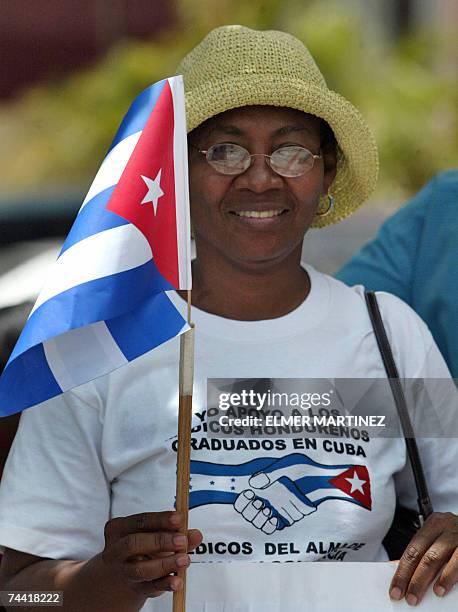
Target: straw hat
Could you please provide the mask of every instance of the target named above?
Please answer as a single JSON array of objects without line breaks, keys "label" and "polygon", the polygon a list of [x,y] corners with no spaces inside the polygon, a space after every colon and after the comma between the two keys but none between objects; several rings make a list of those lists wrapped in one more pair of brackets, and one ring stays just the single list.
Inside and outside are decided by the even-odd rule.
[{"label": "straw hat", "polygon": [[[192,130],[208,119],[227,110],[248,105],[267,105],[293,108],[322,118],[331,126],[337,141],[337,173],[330,190],[335,199],[335,205],[329,214],[316,217],[312,227],[322,227],[336,222],[348,216],[367,199],[374,189],[378,171],[378,157],[375,142],[369,128],[357,109],[340,95],[328,89],[324,78],[306,47],[292,35],[278,31],[257,31],[237,25],[216,28],[181,61],[176,73],[184,75],[187,123],[188,132]],[[322,198],[319,209],[325,211],[328,207],[327,198]]]}]

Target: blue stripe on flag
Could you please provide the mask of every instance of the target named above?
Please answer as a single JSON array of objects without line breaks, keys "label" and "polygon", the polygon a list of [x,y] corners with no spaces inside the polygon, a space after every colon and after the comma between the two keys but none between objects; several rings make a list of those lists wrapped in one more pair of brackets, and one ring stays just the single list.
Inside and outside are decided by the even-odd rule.
[{"label": "blue stripe on flag", "polygon": [[180,314],[166,294],[162,293],[151,297],[131,312],[119,317],[106,321],[107,327],[126,358],[130,361],[177,335],[186,323],[185,319]]},{"label": "blue stripe on flag", "polygon": [[334,489],[337,487],[329,482],[336,476],[334,475],[327,475],[319,476],[307,476],[303,478],[298,479],[295,483],[301,490],[305,494],[318,489],[326,489],[324,488]]},{"label": "blue stripe on flag", "polygon": [[198,461],[191,460],[191,474],[198,474],[220,476],[250,476],[264,470],[275,461],[275,457],[267,457],[265,458],[257,458],[242,464],[232,465],[234,464],[216,464],[208,462]]},{"label": "blue stripe on flag", "polygon": [[214,504],[234,504],[238,496],[238,493],[227,492],[215,490],[201,490],[199,491],[191,491],[189,495],[189,508],[192,509],[196,507],[213,503]]},{"label": "blue stripe on flag", "polygon": [[107,205],[116,186],[117,185],[113,185],[98,194],[86,204],[76,218],[74,223],[64,243],[59,256],[75,244],[86,238],[103,231],[124,225],[130,223],[126,219],[106,209]]},{"label": "blue stripe on flag", "polygon": [[121,124],[116,134],[108,152],[112,150],[118,143],[127,137],[139,131],[143,130],[154,107],[166,83],[166,78],[149,87],[139,94],[130,107]]},{"label": "blue stripe on flag", "polygon": [[81,284],[61,293],[42,304],[30,317],[17,343],[8,363],[33,346],[70,330],[99,321],[113,318],[130,312],[153,293],[174,289],[161,275],[152,260],[146,263],[133,269],[107,276]]},{"label": "blue stripe on flag", "polygon": [[61,394],[62,390],[57,383],[48,365],[42,344],[38,344],[20,356],[6,367],[2,375],[0,390],[0,416],[7,416]]}]

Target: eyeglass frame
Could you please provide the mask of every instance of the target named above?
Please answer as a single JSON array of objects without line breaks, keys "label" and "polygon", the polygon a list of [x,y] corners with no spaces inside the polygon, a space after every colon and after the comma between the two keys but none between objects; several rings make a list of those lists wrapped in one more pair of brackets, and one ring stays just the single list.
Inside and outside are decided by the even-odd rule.
[{"label": "eyeglass frame", "polygon": [[[252,154],[243,146],[233,143],[227,143],[223,142],[221,143],[217,143],[213,145],[206,150],[202,150],[196,147],[195,147],[198,152],[204,154],[207,162],[215,171],[224,176],[239,176],[248,170],[252,164],[252,158],[256,156],[265,156],[268,167],[281,177],[286,178],[297,178],[306,174],[312,170],[315,164],[315,159],[322,159],[323,157],[321,147],[320,150],[320,154],[314,154],[308,149],[300,145],[284,145],[277,148],[270,154],[261,154],[263,153]],[[225,173],[220,171],[214,166],[211,163],[207,156],[209,151],[214,147],[223,145],[225,144],[235,146],[246,151],[250,159],[250,163],[245,169],[240,172],[234,173]],[[302,149],[310,153],[313,162],[311,167],[300,174],[290,176],[282,174],[273,168],[270,162],[272,155],[283,148],[288,148],[291,147],[295,147],[299,149]]]}]

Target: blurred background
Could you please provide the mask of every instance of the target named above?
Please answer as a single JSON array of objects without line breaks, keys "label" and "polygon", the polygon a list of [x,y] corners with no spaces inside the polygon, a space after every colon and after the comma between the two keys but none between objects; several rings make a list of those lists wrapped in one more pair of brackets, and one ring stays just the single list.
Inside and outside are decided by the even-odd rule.
[{"label": "blurred background", "polygon": [[221,24],[238,23],[260,29],[283,29],[296,35],[307,44],[331,87],[345,96],[362,111],[375,133],[380,151],[381,170],[378,188],[370,203],[338,226],[310,232],[305,241],[305,258],[325,272],[333,272],[364,242],[374,234],[382,219],[402,204],[438,171],[458,165],[457,110],[458,106],[456,28],[458,13],[457,0],[243,0],[34,0],[3,0],[0,15],[0,50],[3,61],[0,76],[0,324],[3,309],[32,300],[85,195],[118,126],[132,99],[147,85],[173,73],[178,60],[210,30]]}]

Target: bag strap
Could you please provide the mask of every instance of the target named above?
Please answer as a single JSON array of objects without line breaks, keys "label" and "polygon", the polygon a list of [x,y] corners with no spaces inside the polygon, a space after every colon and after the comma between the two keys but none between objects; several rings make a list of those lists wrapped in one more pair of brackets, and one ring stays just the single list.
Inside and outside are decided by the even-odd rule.
[{"label": "bag strap", "polygon": [[433,511],[419,452],[414,432],[407,408],[406,400],[391,348],[380,312],[375,292],[371,291],[365,291],[366,303],[378,346],[387,375],[401,424],[414,477],[418,496],[417,500],[420,515],[424,521]]}]

